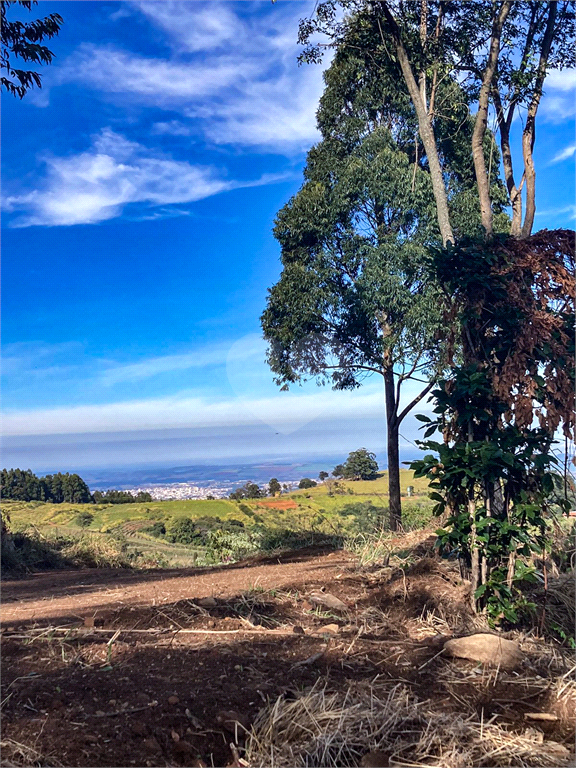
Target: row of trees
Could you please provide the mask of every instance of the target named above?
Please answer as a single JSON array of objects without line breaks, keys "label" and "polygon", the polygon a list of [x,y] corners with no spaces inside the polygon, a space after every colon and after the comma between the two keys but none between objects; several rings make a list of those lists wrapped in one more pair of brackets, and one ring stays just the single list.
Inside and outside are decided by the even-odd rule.
[{"label": "row of trees", "polygon": [[72,503],[90,503],[92,499],[89,488],[78,474],[59,473],[38,478],[31,470],[9,469],[2,469],[0,476],[0,490],[2,498],[23,501],[43,501],[55,503],[67,502]]},{"label": "row of trees", "polygon": [[140,491],[135,495],[127,491],[124,491],[111,489],[104,492],[98,491],[94,491],[92,495],[93,502],[99,504],[120,504],[140,502],[149,502],[153,500],[151,494],[144,491]]},{"label": "row of trees", "polygon": [[[318,62],[327,46],[335,51],[317,117],[322,139],[309,153],[301,191],[279,212],[274,233],[280,244],[283,269],[279,282],[271,289],[261,325],[269,342],[268,361],[283,388],[310,376],[340,389],[358,387],[368,374],[382,375],[387,418],[391,529],[401,525],[399,483],[398,428],[404,417],[431,392],[435,417],[424,417],[425,447],[433,451],[413,467],[434,482],[438,513],[449,512],[443,536],[457,549],[472,581],[472,604],[498,617],[514,618],[515,581],[524,571],[522,557],[546,542],[545,518],[553,497],[555,461],[551,449],[558,428],[570,439],[574,433],[574,232],[561,231],[532,234],[536,207],[534,154],[536,119],[547,72],[575,65],[574,2],[519,2],[509,0],[450,3],[440,0],[321,0],[299,28],[304,61]],[[420,393],[400,409],[401,387],[408,378],[421,382]],[[514,153],[512,125],[521,112],[518,149]],[[488,116],[494,116],[496,132],[488,130]],[[429,439],[437,430],[442,438],[436,442]]]},{"label": "row of trees", "polygon": [[109,490],[105,492],[95,491],[92,495],[88,486],[78,474],[62,473],[50,474],[43,477],[37,477],[31,470],[11,469],[2,469],[0,473],[0,491],[2,498],[21,501],[43,501],[53,503],[72,503],[79,504],[83,503],[116,504],[153,501],[151,495],[145,491],[134,495],[127,491]]}]

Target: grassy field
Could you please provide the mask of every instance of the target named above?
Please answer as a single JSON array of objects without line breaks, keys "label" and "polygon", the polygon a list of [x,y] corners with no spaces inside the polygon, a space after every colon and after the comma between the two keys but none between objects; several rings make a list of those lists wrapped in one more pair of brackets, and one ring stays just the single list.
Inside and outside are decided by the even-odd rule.
[{"label": "grassy field", "polygon": [[[119,537],[133,552],[137,551],[145,557],[155,557],[165,565],[191,565],[207,551],[195,545],[175,544],[162,537],[154,537],[146,530],[156,523],[163,523],[168,531],[181,518],[189,518],[206,526],[211,518],[214,528],[225,527],[227,522],[237,521],[242,525],[234,529],[238,537],[257,531],[261,535],[277,535],[282,531],[294,534],[338,536],[343,539],[385,522],[387,511],[388,473],[382,473],[375,481],[341,481],[281,495],[281,499],[255,499],[238,502],[225,499],[203,500],[156,501],[130,504],[82,504],[3,501],[3,510],[10,516],[10,526],[13,531],[24,531],[33,527],[40,536],[87,534]],[[432,503],[428,498],[428,488],[425,480],[414,480],[412,471],[401,470],[401,485],[406,522],[409,527],[417,527],[429,518]],[[88,512],[94,516],[89,526],[81,528],[76,519],[81,512]],[[413,497],[405,496],[409,485],[414,487]],[[268,506],[278,502],[287,509],[281,509]]]}]

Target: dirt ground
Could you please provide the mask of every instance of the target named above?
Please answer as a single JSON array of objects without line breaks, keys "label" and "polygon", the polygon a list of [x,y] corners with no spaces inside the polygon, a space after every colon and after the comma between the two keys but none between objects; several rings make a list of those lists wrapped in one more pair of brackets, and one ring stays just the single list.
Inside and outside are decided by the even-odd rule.
[{"label": "dirt ground", "polygon": [[[435,698],[441,711],[460,711],[463,698],[486,717],[495,715],[512,726],[522,727],[524,713],[550,707],[543,686],[524,687],[520,699],[514,677],[502,674],[489,690],[469,687],[464,673],[460,685],[441,682],[438,635],[447,632],[446,606],[450,606],[451,625],[462,632],[474,627],[466,605],[466,588],[455,573],[426,557],[405,573],[391,568],[359,568],[347,553],[308,549],[272,558],[263,558],[216,568],[139,572],[104,570],[48,572],[2,583],[2,765],[85,766],[242,766],[244,736],[261,708],[281,695],[296,696],[321,678],[336,687],[380,676],[404,682],[424,698]],[[571,747],[573,723],[564,715],[546,726],[545,736]],[[543,660],[533,660],[532,674],[546,673]],[[327,593],[346,605],[326,607]]]}]

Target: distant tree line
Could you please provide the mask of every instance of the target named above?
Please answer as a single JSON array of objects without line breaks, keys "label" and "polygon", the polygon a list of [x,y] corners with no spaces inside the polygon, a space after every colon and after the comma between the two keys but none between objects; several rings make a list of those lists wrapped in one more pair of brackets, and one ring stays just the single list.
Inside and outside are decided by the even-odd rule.
[{"label": "distant tree line", "polygon": [[3,469],[0,474],[1,493],[2,498],[23,501],[43,501],[55,503],[67,502],[72,503],[91,503],[92,499],[89,488],[78,474],[59,473],[38,478],[31,470],[9,469]]},{"label": "distant tree line", "polygon": [[91,494],[88,486],[78,474],[62,473],[50,474],[43,477],[37,477],[31,470],[11,469],[2,469],[0,473],[0,492],[3,499],[23,501],[41,501],[53,503],[97,503],[114,504],[152,501],[151,495],[145,491],[134,495],[126,491],[109,490],[104,493],[97,491]]},{"label": "distant tree line", "polygon": [[153,500],[151,494],[144,491],[140,491],[135,495],[127,491],[124,491],[111,489],[104,492],[104,493],[98,490],[93,492],[92,496],[94,503],[101,504],[119,504],[139,502],[149,502]]}]

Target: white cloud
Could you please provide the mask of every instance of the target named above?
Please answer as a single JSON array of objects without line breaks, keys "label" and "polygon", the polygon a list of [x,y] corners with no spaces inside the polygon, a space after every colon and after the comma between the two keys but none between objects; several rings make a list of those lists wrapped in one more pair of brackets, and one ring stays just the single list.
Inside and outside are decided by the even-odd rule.
[{"label": "white cloud", "polygon": [[542,115],[547,122],[559,123],[569,119],[574,119],[576,112],[576,69],[565,69],[563,70],[553,70],[549,71],[544,83],[544,94],[542,99],[541,108]]},{"label": "white cloud", "polygon": [[[127,204],[142,203],[154,206],[189,203],[235,188],[272,183],[284,177],[280,175],[265,175],[259,179],[245,182],[227,180],[220,177],[214,168],[203,166],[197,166],[162,156],[154,156],[143,146],[131,141],[107,128],[94,138],[92,147],[85,152],[61,158],[55,157],[44,157],[47,172],[38,189],[21,195],[7,195],[3,202],[5,210],[26,210],[26,214],[12,222],[11,226],[22,227],[37,225],[70,225],[100,222],[120,215]],[[165,210],[160,214],[164,217],[171,214]]]},{"label": "white cloud", "polygon": [[116,48],[82,44],[57,73],[57,82],[78,82],[104,92],[131,95],[151,106],[164,107],[187,103],[191,99],[202,99],[231,87],[237,81],[254,77],[258,71],[257,63],[249,60],[239,60],[237,56],[225,55],[214,56],[208,61],[175,61],[141,57]]},{"label": "white cloud", "polygon": [[146,359],[140,362],[113,366],[102,373],[101,379],[104,384],[113,385],[122,382],[144,380],[160,374],[224,364],[231,344],[217,344],[212,346],[195,350],[188,353],[169,355]]},{"label": "white cloud", "polygon": [[322,389],[313,394],[279,393],[275,396],[247,401],[237,398],[215,401],[199,396],[180,394],[168,397],[95,405],[86,405],[6,413],[3,418],[3,434],[7,436],[41,434],[76,434],[86,432],[115,432],[148,429],[186,428],[208,426],[252,424],[263,422],[289,433],[291,422],[297,427],[321,415],[325,418],[363,418],[384,411],[382,391],[338,392]]},{"label": "white cloud", "polygon": [[554,164],[565,160],[570,158],[576,154],[576,145],[573,144],[566,147],[556,155],[550,162],[550,164]]},{"label": "white cloud", "polygon": [[153,134],[160,135],[187,136],[191,135],[192,131],[191,127],[185,125],[181,122],[177,120],[173,120],[168,122],[158,122],[153,124],[151,131]]},{"label": "white cloud", "polygon": [[567,216],[568,219],[572,219],[576,218],[576,205],[569,205],[561,208],[546,210],[541,211],[537,210],[535,216],[546,216],[550,217]]},{"label": "white cloud", "polygon": [[238,18],[225,3],[212,2],[208,5],[199,3],[195,6],[188,2],[184,3],[172,0],[165,0],[161,2],[134,2],[130,5],[146,16],[154,25],[163,29],[178,46],[190,52],[215,50],[233,45],[245,32]]},{"label": "white cloud", "polygon": [[164,2],[134,2],[129,5],[132,11],[143,16],[161,32],[172,49],[171,56],[162,59],[146,57],[113,47],[82,44],[55,75],[55,82],[78,82],[108,95],[122,94],[123,103],[130,99],[146,106],[176,111],[189,120],[168,120],[155,123],[152,130],[156,134],[188,135],[202,133],[211,141],[220,144],[232,144],[291,154],[307,149],[318,138],[315,117],[318,101],[323,89],[322,66],[298,66],[296,60],[299,50],[296,40],[299,17],[311,9],[306,3],[290,3],[269,8],[266,13],[252,13],[253,8],[247,2],[242,14],[234,13],[230,5],[218,2],[179,2],[167,0]]}]

